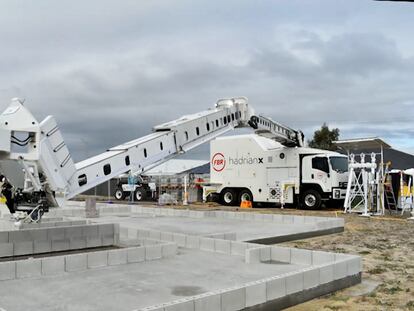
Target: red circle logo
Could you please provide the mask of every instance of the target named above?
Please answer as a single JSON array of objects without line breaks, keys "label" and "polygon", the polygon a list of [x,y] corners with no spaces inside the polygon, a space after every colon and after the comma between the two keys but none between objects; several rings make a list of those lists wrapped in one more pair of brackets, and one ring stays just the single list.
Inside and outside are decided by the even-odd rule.
[{"label": "red circle logo", "polygon": [[226,162],[224,155],[221,153],[217,153],[213,155],[211,164],[212,164],[213,169],[217,172],[220,172],[225,168]]}]

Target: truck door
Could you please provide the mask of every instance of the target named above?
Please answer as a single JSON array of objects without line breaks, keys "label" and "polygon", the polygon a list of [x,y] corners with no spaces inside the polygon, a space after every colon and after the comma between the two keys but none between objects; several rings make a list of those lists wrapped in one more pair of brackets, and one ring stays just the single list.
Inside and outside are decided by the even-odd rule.
[{"label": "truck door", "polygon": [[328,192],[331,190],[330,171],[328,159],[326,156],[320,156],[315,155],[311,156],[307,156],[303,158],[302,163],[302,184],[317,184],[321,187],[324,192]]}]

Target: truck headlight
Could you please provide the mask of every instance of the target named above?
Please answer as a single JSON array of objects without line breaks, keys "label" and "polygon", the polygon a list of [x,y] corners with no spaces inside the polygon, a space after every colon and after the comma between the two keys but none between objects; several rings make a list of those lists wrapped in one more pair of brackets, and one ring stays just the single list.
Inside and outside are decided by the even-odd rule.
[{"label": "truck headlight", "polygon": [[340,198],[340,190],[335,190],[334,195],[335,198]]}]

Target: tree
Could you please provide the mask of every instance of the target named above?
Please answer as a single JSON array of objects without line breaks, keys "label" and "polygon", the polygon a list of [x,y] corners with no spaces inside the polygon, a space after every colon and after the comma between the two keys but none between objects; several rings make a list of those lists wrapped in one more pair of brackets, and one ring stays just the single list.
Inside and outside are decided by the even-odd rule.
[{"label": "tree", "polygon": [[340,132],[338,128],[334,128],[330,130],[327,124],[325,123],[324,122],[320,129],[316,130],[314,133],[313,139],[309,141],[308,142],[309,146],[313,148],[317,148],[326,150],[330,150],[334,151],[337,150],[336,144],[335,146],[332,142],[338,140],[340,133]]}]

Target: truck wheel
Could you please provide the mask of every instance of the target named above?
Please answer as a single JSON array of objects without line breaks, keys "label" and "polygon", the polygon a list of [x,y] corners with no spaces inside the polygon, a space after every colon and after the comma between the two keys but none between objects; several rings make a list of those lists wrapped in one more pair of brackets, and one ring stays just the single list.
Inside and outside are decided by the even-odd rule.
[{"label": "truck wheel", "polygon": [[240,202],[245,201],[249,201],[253,203],[253,196],[251,192],[249,190],[245,189],[241,191],[239,195],[239,200]]},{"label": "truck wheel", "polygon": [[318,191],[310,189],[311,190],[306,190],[303,194],[301,198],[301,204],[302,208],[307,209],[319,209],[322,203],[321,196]]},{"label": "truck wheel", "polygon": [[222,192],[221,196],[223,204],[229,206],[236,205],[237,203],[237,197],[236,192],[232,189],[227,189]]},{"label": "truck wheel", "polygon": [[135,201],[140,201],[144,200],[145,196],[145,192],[142,190],[139,189],[135,191]]},{"label": "truck wheel", "polygon": [[123,193],[122,189],[117,189],[115,192],[114,196],[116,200],[124,200],[126,196],[124,192]]}]

